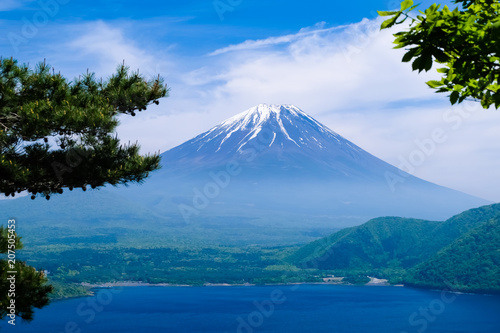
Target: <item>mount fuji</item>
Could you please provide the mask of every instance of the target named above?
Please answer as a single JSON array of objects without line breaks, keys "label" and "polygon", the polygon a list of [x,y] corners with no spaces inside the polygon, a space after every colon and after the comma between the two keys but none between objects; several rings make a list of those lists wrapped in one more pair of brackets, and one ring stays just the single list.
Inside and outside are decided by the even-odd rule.
[{"label": "mount fuji", "polygon": [[419,179],[377,158],[320,123],[300,109],[292,105],[271,105],[261,104],[231,118],[190,140],[162,154],[162,169],[154,173],[149,181],[133,190],[133,198],[160,212],[179,215],[184,219],[232,215],[280,220],[292,224],[307,223],[311,225],[342,222],[349,224],[349,220],[391,215],[432,219],[443,219],[467,209],[489,203],[484,200]]},{"label": "mount fuji", "polygon": [[231,118],[189,141],[163,154],[164,168],[168,170],[175,168],[191,174],[214,167],[218,167],[229,161],[237,161],[254,171],[260,177],[283,177],[295,175],[294,183],[310,176],[325,176],[329,178],[358,180],[363,179],[373,179],[384,166],[384,162],[367,153],[357,146],[318,122],[298,108],[291,105],[269,105],[261,104]]}]

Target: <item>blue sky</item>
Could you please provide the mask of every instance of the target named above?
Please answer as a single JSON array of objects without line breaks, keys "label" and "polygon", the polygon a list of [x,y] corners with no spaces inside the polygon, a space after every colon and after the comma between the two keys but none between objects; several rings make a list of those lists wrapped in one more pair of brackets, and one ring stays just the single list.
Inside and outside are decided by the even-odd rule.
[{"label": "blue sky", "polygon": [[[445,96],[436,94],[423,83],[438,76],[434,71],[419,75],[400,62],[402,51],[392,49],[392,31],[379,31],[380,20],[375,10],[388,10],[399,6],[398,1],[268,1],[260,0],[146,1],[3,0],[0,4],[0,55],[35,64],[44,59],[65,76],[72,78],[90,69],[103,78],[109,76],[122,61],[148,76],[161,74],[171,88],[170,97],[134,118],[124,117],[118,131],[124,141],[139,141],[144,152],[164,151],[185,141],[235,114],[261,103],[294,104],[337,132],[373,154],[424,179],[494,201],[500,201],[500,159],[499,155],[500,123],[498,111],[484,111],[474,102],[451,108]],[[433,142],[433,132],[442,130],[446,139],[441,142]],[[425,8],[432,1],[423,1],[421,6]]]}]

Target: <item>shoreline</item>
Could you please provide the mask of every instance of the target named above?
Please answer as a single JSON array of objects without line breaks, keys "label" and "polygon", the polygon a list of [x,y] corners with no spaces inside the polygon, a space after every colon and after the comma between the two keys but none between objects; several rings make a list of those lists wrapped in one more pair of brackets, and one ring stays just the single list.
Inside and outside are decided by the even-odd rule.
[{"label": "shoreline", "polygon": [[388,281],[387,279],[379,279],[374,277],[368,276],[369,279],[370,277],[370,281],[364,285],[371,286],[387,286],[391,285]]},{"label": "shoreline", "polygon": [[[85,287],[90,291],[91,295],[85,295],[56,299],[59,300],[74,298],[85,297],[94,295],[93,289],[109,289],[119,287],[250,287],[273,286],[285,286],[308,285],[320,285],[343,286],[374,287],[387,287],[406,288],[422,290],[427,290],[441,292],[441,289],[413,286],[414,285],[396,284],[391,284],[385,279],[372,278],[372,280],[365,284],[356,284],[332,282],[301,282],[279,283],[256,284],[246,283],[241,284],[219,283],[206,283],[197,285],[165,283],[151,283],[139,281],[128,281],[99,283],[88,283],[84,282],[76,284]],[[493,296],[500,295],[500,293],[494,292],[480,292],[458,291],[450,291],[451,293],[461,295],[480,295]]]},{"label": "shoreline", "polygon": [[[374,283],[370,282],[365,284],[332,283],[330,282],[304,282],[282,283],[258,284],[252,284],[248,283],[242,284],[216,283],[205,283],[201,285],[178,284],[166,283],[150,283],[139,281],[128,281],[99,283],[88,283],[84,282],[76,284],[88,288],[88,294],[76,295],[68,297],[56,298],[51,299],[51,302],[58,302],[73,299],[90,297],[94,297],[99,289],[109,289],[123,287],[253,287],[274,286],[278,287],[308,285],[321,285],[361,287],[388,287],[405,288],[421,290],[428,290],[438,292],[443,291],[432,288],[420,288],[415,286],[399,284],[392,284],[388,283],[383,279],[375,279]],[[453,294],[462,295],[500,296],[500,293],[490,292],[482,292],[478,293],[470,292],[452,291]]]},{"label": "shoreline", "polygon": [[[440,291],[434,288],[420,288],[415,286],[399,284],[390,284],[384,279],[378,279],[374,278],[369,283],[363,284],[334,283],[330,282],[304,282],[282,283],[256,284],[245,283],[243,284],[216,283],[206,283],[198,285],[164,283],[150,283],[139,281],[127,281],[100,283],[88,283],[84,282],[76,284],[88,289],[88,294],[76,295],[70,297],[54,298],[50,301],[55,302],[78,298],[90,297],[94,297],[99,289],[109,289],[123,287],[250,287],[273,286],[280,287],[289,286],[312,285],[350,286],[367,287],[387,287],[406,288],[423,290]],[[493,296],[498,295],[498,293],[484,292],[479,293],[455,291],[454,294],[477,295]]]},{"label": "shoreline", "polygon": [[[202,284],[197,284],[193,285],[187,284],[163,283],[152,283],[140,281],[122,281],[116,282],[92,283],[82,282],[77,284],[90,289],[100,289],[118,287],[135,287],[139,286],[164,287],[220,287],[243,286],[276,286],[299,285],[305,284],[316,285],[356,285],[354,284],[343,282],[344,277],[332,277],[323,278],[323,281],[312,282],[268,283],[259,285],[250,283],[233,284],[229,283],[212,283],[206,282]],[[404,287],[404,284],[392,285],[390,284],[387,279],[380,279],[369,276],[367,277],[371,280],[367,283],[357,285],[359,286],[391,286]]]},{"label": "shoreline", "polygon": [[[355,284],[324,282],[302,282],[280,283],[257,284],[245,283],[241,284],[219,283],[206,283],[198,285],[163,283],[151,283],[139,281],[123,281],[121,282],[93,283],[82,282],[78,284],[84,287],[91,289],[103,289],[119,287],[240,287],[269,286],[283,286],[306,285],[322,285],[355,286]],[[357,285],[358,286],[385,286],[404,287],[404,285],[392,285],[386,282],[370,281],[369,283]]]}]

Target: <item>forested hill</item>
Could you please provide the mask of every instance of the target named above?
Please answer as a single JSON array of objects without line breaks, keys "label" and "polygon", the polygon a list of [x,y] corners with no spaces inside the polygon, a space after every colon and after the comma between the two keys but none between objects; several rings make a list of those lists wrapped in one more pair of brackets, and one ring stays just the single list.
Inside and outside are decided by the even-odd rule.
[{"label": "forested hill", "polygon": [[373,219],[362,225],[342,230],[327,237],[311,243],[300,249],[289,258],[292,262],[300,267],[307,268],[334,269],[366,269],[388,267],[410,267],[417,262],[421,262],[422,252],[426,251],[424,244],[429,242],[425,240],[429,237],[432,230],[436,229],[440,222],[394,217],[383,217]]},{"label": "forested hill", "polygon": [[497,217],[473,229],[440,251],[430,259],[412,269],[405,280],[405,284],[435,288],[443,288],[447,286],[461,291],[482,292],[500,291],[500,217]]},{"label": "forested hill", "polygon": [[[451,282],[457,277],[457,290],[500,290],[500,247],[499,236],[500,203],[466,211],[443,222],[421,220],[393,217],[384,217],[373,219],[362,225],[342,230],[329,236],[306,245],[287,258],[289,261],[302,268],[317,268],[327,270],[345,270],[361,272],[384,272],[397,270],[401,276],[402,281],[415,286],[436,287],[446,286],[446,282]],[[392,276],[379,276],[384,279]]]}]

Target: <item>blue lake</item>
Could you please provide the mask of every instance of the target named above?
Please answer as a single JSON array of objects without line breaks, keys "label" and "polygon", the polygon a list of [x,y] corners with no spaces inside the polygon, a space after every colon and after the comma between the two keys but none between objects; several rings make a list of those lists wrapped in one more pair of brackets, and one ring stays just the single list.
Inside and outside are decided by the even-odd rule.
[{"label": "blue lake", "polygon": [[109,289],[99,289],[94,296],[55,302],[43,309],[36,311],[34,321],[28,325],[17,320],[15,328],[4,320],[0,325],[0,330],[18,332],[48,332],[52,333],[175,332],[247,333],[258,332],[314,333],[327,332],[385,333],[396,332],[462,332],[467,333],[500,332],[500,296],[453,294],[448,292],[420,290],[400,287],[380,286],[290,285],[286,286],[226,287],[120,287]]}]

